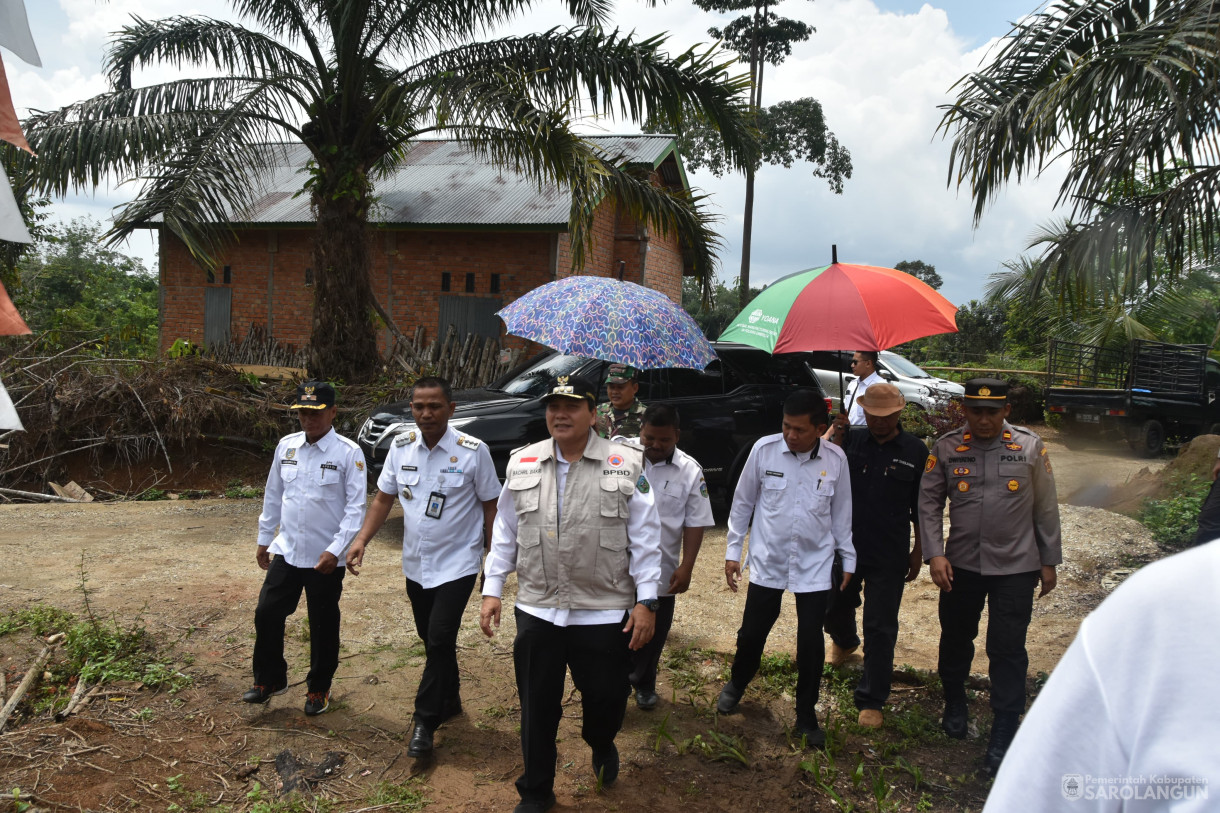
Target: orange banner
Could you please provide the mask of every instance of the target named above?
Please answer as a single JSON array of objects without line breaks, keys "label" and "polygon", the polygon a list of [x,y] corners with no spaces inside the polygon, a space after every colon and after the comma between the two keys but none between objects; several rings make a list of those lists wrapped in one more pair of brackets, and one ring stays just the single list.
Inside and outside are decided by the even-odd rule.
[{"label": "orange banner", "polygon": [[8,295],[2,283],[0,283],[0,335],[13,335],[28,334],[32,332],[20,315]]},{"label": "orange banner", "polygon": [[2,59],[0,57],[0,138],[34,155],[24,135],[12,101],[10,90]]}]

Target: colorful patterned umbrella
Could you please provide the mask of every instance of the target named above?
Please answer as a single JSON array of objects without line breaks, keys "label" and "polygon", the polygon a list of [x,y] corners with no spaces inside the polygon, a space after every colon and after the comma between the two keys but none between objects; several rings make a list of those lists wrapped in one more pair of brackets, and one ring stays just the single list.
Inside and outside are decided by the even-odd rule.
[{"label": "colorful patterned umbrella", "polygon": [[774,282],[747,305],[722,334],[719,340],[745,343],[773,353],[824,350],[882,350],[920,337],[957,331],[955,320],[956,307],[931,287],[913,276],[891,268],[835,263],[828,266],[802,271]]},{"label": "colorful patterned umbrella", "polygon": [[629,364],[640,369],[650,369],[674,367],[704,369],[715,357],[713,349],[689,314],[662,293],[631,283],[603,277],[572,276],[545,284],[531,291],[499,311],[509,333],[546,345],[564,353]]}]

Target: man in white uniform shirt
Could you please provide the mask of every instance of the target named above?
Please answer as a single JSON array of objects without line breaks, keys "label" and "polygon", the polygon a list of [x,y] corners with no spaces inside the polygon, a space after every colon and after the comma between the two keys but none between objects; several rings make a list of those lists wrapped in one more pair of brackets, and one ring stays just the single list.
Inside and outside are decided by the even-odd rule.
[{"label": "man in white uniform shirt", "polygon": [[671,406],[654,404],[644,411],[639,441],[644,451],[646,477],[654,490],[661,523],[661,593],[658,599],[655,630],[652,640],[632,654],[633,666],[630,681],[634,687],[637,707],[650,711],[657,706],[656,680],[659,660],[673,621],[676,595],[687,591],[706,527],[715,525],[703,471],[696,460],[677,448],[680,435],[679,416]]},{"label": "man in white uniform shirt", "polygon": [[426,757],[432,753],[435,730],[449,718],[461,713],[460,680],[456,649],[461,620],[482,563],[482,555],[489,542],[500,486],[489,450],[483,442],[448,427],[456,406],[448,380],[427,376],[414,383],[410,404],[416,428],[400,434],[391,446],[378,481],[378,489],[361,530],[354,539],[347,556],[347,567],[357,577],[367,544],[383,525],[396,498],[401,502],[404,518],[402,567],[417,633],[425,644],[426,661],[415,699],[414,727],[407,751],[410,757]]},{"label": "man in white uniform shirt", "polygon": [[857,377],[851,384],[846,395],[846,402],[843,406],[851,426],[865,426],[867,422],[863,407],[859,402],[860,398],[872,384],[883,382],[885,379],[878,373],[876,368],[878,357],[878,351],[856,351],[850,363],[853,372]]},{"label": "man in white uniform shirt", "polygon": [[285,621],[297,607],[303,589],[306,595],[310,633],[311,660],[304,713],[314,715],[327,711],[332,680],[338,664],[341,595],[346,551],[364,516],[366,480],[363,455],[357,444],[332,430],[337,411],[335,391],[329,383],[313,381],[299,385],[294,405],[303,431],[287,435],[279,442],[265,488],[263,509],[259,522],[256,562],[266,573],[255,615],[256,637],[253,656],[254,686],[243,695],[244,702],[262,703],[287,689],[287,665],[283,655]]},{"label": "man in white uniform shirt", "polygon": [[480,623],[489,638],[500,623],[501,595],[507,574],[517,571],[516,632],[513,649],[520,704],[524,772],[515,784],[522,799],[514,813],[541,813],[555,805],[556,737],[561,716],[565,676],[569,668],[582,700],[582,737],[591,748],[594,774],[604,787],[614,783],[619,771],[619,756],[614,740],[622,724],[629,692],[630,651],[640,649],[653,635],[661,568],[659,520],[640,450],[601,438],[594,432],[596,387],[579,376],[561,376],[549,382],[544,400],[549,439],[516,450],[510,459],[494,525],[491,551],[486,561]]},{"label": "man in white uniform shirt", "polygon": [[779,614],[784,590],[794,592],[798,622],[797,641],[796,735],[812,747],[823,747],[826,741],[815,714],[824,657],[822,626],[829,600],[834,553],[840,554],[844,573],[840,589],[846,589],[855,568],[856,555],[852,543],[852,502],[849,470],[843,450],[821,439],[828,419],[824,398],[810,390],[797,390],[784,401],[782,433],[759,438],[750,453],[736,487],[728,525],[725,573],[729,589],[736,593],[742,574],[742,551],[747,529],[750,533],[748,565],[751,575],[730,678],[718,698],[717,709],[722,715],[735,712],[746,687],[759,668],[766,640]]}]

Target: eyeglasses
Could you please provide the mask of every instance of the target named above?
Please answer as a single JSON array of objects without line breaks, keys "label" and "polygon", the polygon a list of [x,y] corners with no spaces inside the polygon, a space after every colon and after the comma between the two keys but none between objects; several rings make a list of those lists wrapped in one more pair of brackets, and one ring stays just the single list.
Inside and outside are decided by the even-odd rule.
[{"label": "eyeglasses", "polygon": [[849,362],[850,366],[854,366],[861,362],[858,360],[854,359]]}]

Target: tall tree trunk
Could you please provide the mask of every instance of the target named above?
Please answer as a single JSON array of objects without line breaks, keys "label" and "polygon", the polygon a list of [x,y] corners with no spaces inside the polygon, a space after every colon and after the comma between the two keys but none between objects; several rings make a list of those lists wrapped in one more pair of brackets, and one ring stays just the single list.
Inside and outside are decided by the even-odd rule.
[{"label": "tall tree trunk", "polygon": [[746,169],[746,187],[743,220],[742,249],[739,283],[739,307],[744,308],[748,300],[750,285],[750,260],[752,236],[752,219],[755,181],[755,170],[751,167]]},{"label": "tall tree trunk", "polygon": [[341,380],[351,383],[368,381],[375,373],[380,361],[372,315],[374,308],[371,284],[367,226],[367,180],[365,194],[338,194],[335,189],[316,188],[313,197],[317,228],[313,252],[315,295],[309,369],[312,376],[329,380]]}]

